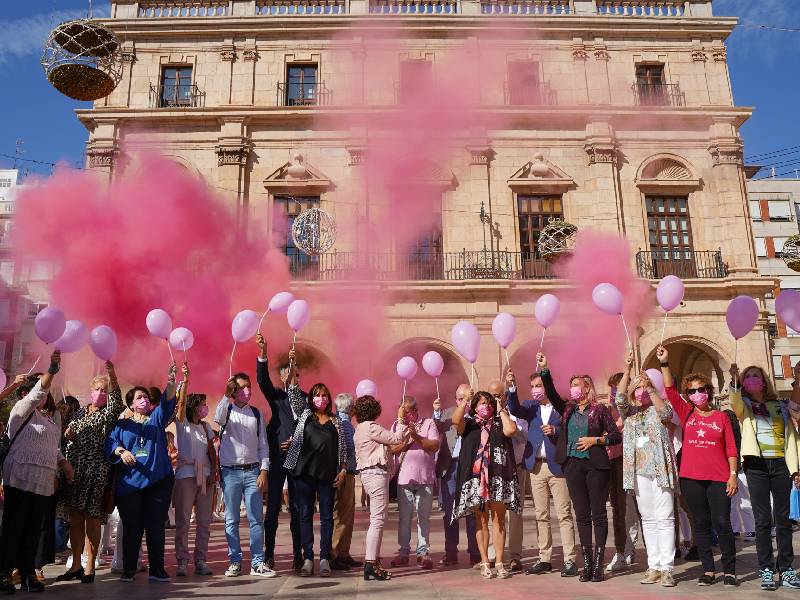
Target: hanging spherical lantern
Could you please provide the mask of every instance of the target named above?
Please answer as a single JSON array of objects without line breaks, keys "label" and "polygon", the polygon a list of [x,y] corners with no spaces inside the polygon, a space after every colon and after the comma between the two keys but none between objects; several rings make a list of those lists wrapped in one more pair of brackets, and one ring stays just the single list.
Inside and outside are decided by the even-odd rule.
[{"label": "hanging spherical lantern", "polygon": [[551,262],[561,257],[570,255],[574,245],[577,232],[577,227],[562,220],[552,220],[542,230],[539,237],[538,244],[539,253],[544,260]]},{"label": "hanging spherical lantern", "polygon": [[292,228],[292,236],[295,246],[307,255],[317,255],[325,253],[333,247],[336,239],[336,226],[333,217],[324,210],[317,208],[310,208],[299,215],[294,221]]},{"label": "hanging spherical lantern", "polygon": [[76,100],[93,101],[108,96],[116,87],[122,78],[122,63],[120,53],[120,42],[113,32],[90,19],[80,19],[62,23],[52,30],[45,45],[41,63],[50,82],[61,93]]},{"label": "hanging spherical lantern", "polygon": [[800,272],[800,235],[793,235],[786,240],[781,251],[781,256],[787,267],[793,271]]}]

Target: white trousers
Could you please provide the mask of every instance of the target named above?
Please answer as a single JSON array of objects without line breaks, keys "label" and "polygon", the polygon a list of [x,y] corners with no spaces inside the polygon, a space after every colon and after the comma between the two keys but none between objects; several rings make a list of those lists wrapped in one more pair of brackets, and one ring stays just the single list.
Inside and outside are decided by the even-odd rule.
[{"label": "white trousers", "polygon": [[635,492],[638,506],[642,521],[642,529],[648,557],[648,568],[659,571],[671,571],[674,565],[675,545],[674,516],[674,500],[672,490],[660,487],[654,477],[648,477],[637,475],[635,483]]},{"label": "white trousers", "polygon": [[754,519],[749,491],[745,474],[740,472],[738,475],[739,484],[737,493],[731,499],[731,521],[734,533],[746,533],[755,531]]}]

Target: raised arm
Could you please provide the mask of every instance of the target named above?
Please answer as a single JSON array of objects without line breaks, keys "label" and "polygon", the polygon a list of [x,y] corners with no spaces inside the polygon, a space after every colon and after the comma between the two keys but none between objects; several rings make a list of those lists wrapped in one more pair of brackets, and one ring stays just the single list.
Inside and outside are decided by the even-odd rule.
[{"label": "raised arm", "polygon": [[[456,407],[451,417],[452,423],[456,428],[458,435],[462,435],[465,427],[465,415],[468,404],[467,400],[462,400],[464,401],[457,400]],[[473,397],[472,391],[470,390],[469,398]]]},{"label": "raised arm", "polygon": [[165,389],[160,403],[153,412],[154,423],[157,423],[161,428],[166,428],[174,416],[176,407],[177,399],[175,391],[176,387],[176,377],[177,367],[174,361],[170,365],[168,373],[167,385]]},{"label": "raised arm", "polygon": [[668,362],[669,356],[668,352],[665,347],[659,346],[656,352],[656,356],[660,363],[660,367],[665,387],[667,388],[671,388],[675,387],[674,379]]},{"label": "raised arm", "polygon": [[20,374],[15,377],[14,381],[0,392],[0,402],[3,402],[14,395],[17,389],[27,380],[28,376],[27,374]]},{"label": "raised arm", "polygon": [[398,428],[398,432],[392,432],[375,422],[370,422],[368,431],[368,435],[370,439],[381,444],[389,446],[403,443],[406,440],[407,430]]},{"label": "raised arm", "polygon": [[259,348],[259,352],[256,371],[257,377],[257,382],[262,393],[265,397],[273,413],[276,414],[276,408],[275,403],[283,398],[284,392],[275,387],[272,382],[269,373],[266,343],[265,338],[259,333],[256,337],[256,341]]},{"label": "raised arm", "polygon": [[105,366],[109,377],[109,387],[107,404],[104,410],[100,410],[70,423],[65,434],[66,439],[76,439],[88,434],[97,433],[106,436],[115,426],[125,407],[113,363],[107,361]]},{"label": "raised arm", "polygon": [[553,381],[551,373],[545,365],[540,371],[540,373],[545,391],[553,406],[558,413],[563,415],[566,407],[566,403],[562,398],[556,389]]},{"label": "raised arm", "polygon": [[513,373],[510,368],[506,376],[507,406],[510,413],[516,417],[528,421],[532,421],[537,415],[539,408],[538,404],[531,404],[524,406],[520,403],[515,378]]},{"label": "raised arm", "polygon": [[[740,422],[744,419],[745,413],[745,407],[742,395],[741,387],[739,384],[739,370],[737,364],[732,364],[729,371],[731,378],[731,384],[729,390],[729,397],[733,411],[736,415]],[[792,400],[796,392],[796,388],[792,393]]]},{"label": "raised arm", "polygon": [[176,413],[176,419],[179,421],[185,421],[186,417],[186,400],[188,393],[188,388],[190,372],[187,363],[184,363],[182,367],[183,380],[179,386]]},{"label": "raised arm", "polygon": [[625,367],[623,370],[623,376],[617,387],[617,391],[623,395],[627,396],[628,387],[630,382],[630,376],[632,367],[634,362],[633,351],[631,350],[628,354],[625,361]]},{"label": "raised arm", "polygon": [[505,436],[511,438],[518,432],[517,424],[513,421],[507,408],[501,408],[499,398],[496,402],[496,409],[500,416],[503,428],[503,432]]},{"label": "raised arm", "polygon": [[667,400],[668,400],[674,411],[678,416],[681,422],[682,427],[686,419],[692,411],[691,407],[689,405],[680,395],[674,387],[666,387]]}]

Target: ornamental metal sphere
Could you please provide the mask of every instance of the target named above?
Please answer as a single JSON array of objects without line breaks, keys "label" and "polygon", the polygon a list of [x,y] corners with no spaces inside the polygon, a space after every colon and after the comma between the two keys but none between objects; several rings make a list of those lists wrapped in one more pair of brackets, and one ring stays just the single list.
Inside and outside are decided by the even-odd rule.
[{"label": "ornamental metal sphere", "polygon": [[793,235],[786,240],[781,251],[782,258],[788,268],[796,272],[800,272],[800,235]]},{"label": "ornamental metal sphere", "polygon": [[538,244],[539,253],[544,260],[551,262],[561,257],[569,256],[574,246],[577,232],[577,227],[562,220],[552,220],[542,230],[539,237]]},{"label": "ornamental metal sphere", "polygon": [[76,100],[93,101],[107,96],[116,88],[122,77],[122,65],[119,40],[113,32],[89,19],[80,19],[62,23],[51,31],[44,48],[41,64],[50,83],[63,94]]},{"label": "ornamental metal sphere", "polygon": [[325,211],[319,208],[310,208],[299,215],[294,221],[292,228],[292,236],[295,246],[307,255],[317,255],[325,253],[333,247],[336,239],[336,226],[333,217]]}]

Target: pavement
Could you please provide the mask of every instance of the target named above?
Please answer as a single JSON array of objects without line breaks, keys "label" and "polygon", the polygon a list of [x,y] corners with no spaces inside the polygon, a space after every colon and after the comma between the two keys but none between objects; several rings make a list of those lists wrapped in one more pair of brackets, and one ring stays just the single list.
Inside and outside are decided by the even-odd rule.
[{"label": "pavement", "polygon": [[[222,524],[215,523],[212,530],[209,564],[216,575],[209,577],[191,575],[165,583],[149,582],[145,573],[138,574],[134,582],[122,582],[105,567],[98,569],[95,583],[90,585],[77,582],[54,583],[55,576],[63,572],[64,566],[49,566],[45,571],[48,582],[45,594],[49,597],[121,600],[129,598],[167,600],[258,597],[267,599],[376,600],[510,600],[594,598],[620,600],[648,598],[682,599],[699,598],[720,598],[725,594],[735,594],[738,600],[765,597],[757,578],[754,540],[737,539],[737,570],[742,585],[738,588],[725,588],[720,581],[709,587],[697,587],[696,581],[702,571],[699,562],[678,561],[675,570],[676,587],[644,586],[638,582],[646,568],[644,549],[638,548],[635,563],[630,570],[614,574],[603,583],[580,583],[577,578],[561,578],[558,572],[536,576],[516,574],[509,580],[484,580],[477,571],[470,569],[463,533],[459,566],[423,571],[413,563],[409,568],[392,569],[393,579],[386,582],[364,581],[361,570],[337,572],[330,578],[301,578],[291,573],[291,546],[287,514],[282,512],[276,554],[279,578],[265,579],[246,574],[238,578],[226,578],[222,575],[227,565],[227,548]],[[526,567],[536,559],[536,530],[531,507],[526,503],[524,517],[523,562]],[[387,565],[396,552],[398,514],[393,504],[384,535],[382,549],[383,563]],[[365,534],[368,524],[368,514],[357,507],[354,535],[351,550],[353,556],[362,560]],[[441,512],[435,510],[431,520],[431,550],[436,562],[441,558],[444,543]],[[168,530],[167,570],[174,575],[175,565],[172,542],[173,530]],[[800,599],[800,590],[780,588],[774,595]],[[249,562],[247,530],[243,527],[241,539],[245,554],[245,562]],[[560,568],[563,559],[559,553],[553,556],[554,567]],[[558,527],[554,526],[554,547],[558,542]],[[613,550],[609,548],[605,560],[610,560]],[[248,565],[243,563],[243,573],[249,573]],[[794,549],[798,553],[798,539]]]}]

